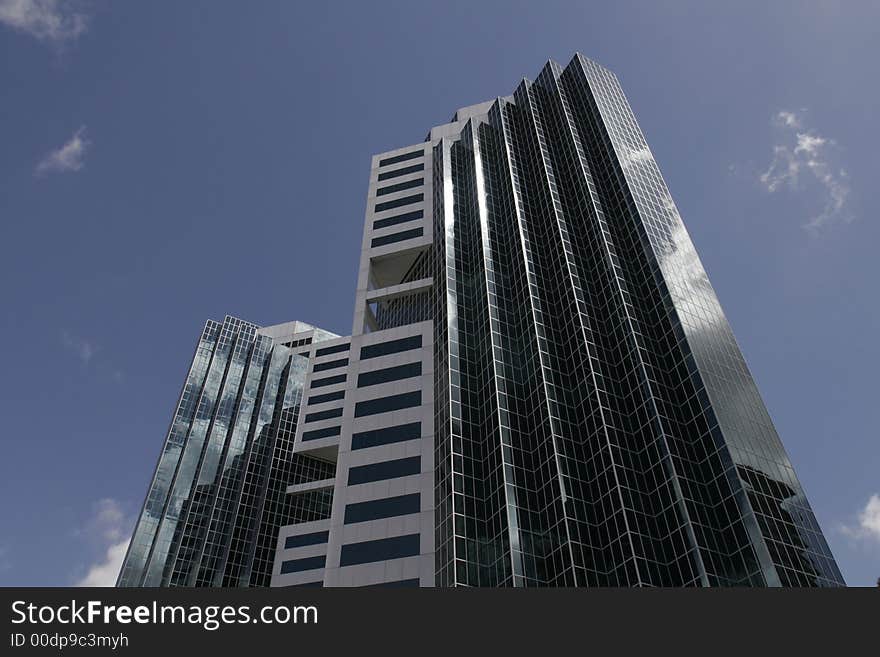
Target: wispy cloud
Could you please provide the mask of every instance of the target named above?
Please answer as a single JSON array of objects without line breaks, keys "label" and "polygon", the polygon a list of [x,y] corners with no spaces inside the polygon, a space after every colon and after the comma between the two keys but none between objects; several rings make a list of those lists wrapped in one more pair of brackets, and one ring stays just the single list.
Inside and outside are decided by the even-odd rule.
[{"label": "wispy cloud", "polygon": [[860,510],[857,516],[857,522],[854,526],[846,525],[842,527],[842,532],[853,538],[860,539],[865,539],[880,542],[880,495],[876,494],[872,494],[868,500],[864,508]]},{"label": "wispy cloud", "polygon": [[63,345],[74,354],[86,365],[90,363],[99,348],[94,342],[86,339],[73,336],[70,332],[66,330],[62,330],[61,337]]},{"label": "wispy cloud", "polygon": [[125,513],[119,502],[110,498],[106,498],[98,501],[94,506],[92,515],[78,534],[100,544],[103,550],[100,558],[89,566],[85,575],[76,581],[76,586],[114,586],[130,541],[132,522]]},{"label": "wispy cloud", "polygon": [[82,3],[69,0],[0,0],[0,22],[12,28],[28,34],[42,41],[60,45],[74,40],[88,29],[88,16],[78,9]]},{"label": "wispy cloud", "polygon": [[82,125],[64,145],[48,154],[43,160],[39,162],[35,170],[35,175],[40,176],[55,172],[80,171],[85,164],[85,155],[91,144],[86,135],[86,128]]},{"label": "wispy cloud", "polygon": [[835,144],[834,140],[820,135],[805,126],[805,122],[801,113],[784,110],[778,112],[772,119],[781,143],[774,144],[772,161],[767,170],[759,176],[760,182],[768,192],[773,193],[787,187],[791,191],[814,191],[821,199],[822,209],[809,218],[803,226],[814,234],[833,224],[850,222],[853,218],[847,206],[851,191],[845,169],[832,163]]}]

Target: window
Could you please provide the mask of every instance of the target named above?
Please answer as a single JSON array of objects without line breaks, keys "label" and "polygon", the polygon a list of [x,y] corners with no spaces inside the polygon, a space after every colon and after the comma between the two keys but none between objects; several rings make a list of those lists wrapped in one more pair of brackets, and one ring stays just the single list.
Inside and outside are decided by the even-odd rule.
[{"label": "window", "polygon": [[379,229],[423,218],[424,214],[423,210],[418,210],[377,220],[373,222],[373,229]]},{"label": "window", "polygon": [[420,493],[410,494],[350,504],[345,506],[344,524],[350,524],[417,513],[420,511]]},{"label": "window", "polygon": [[323,531],[312,533],[293,536],[288,536],[285,541],[285,549],[289,549],[299,547],[325,543],[328,543],[329,531]]},{"label": "window", "polygon": [[[376,399],[359,402],[355,405],[355,410],[354,417],[360,417],[394,411],[421,405],[421,391],[413,392],[389,396]],[[340,416],[343,409],[338,409]],[[306,415],[306,422],[308,422],[309,415]]]},{"label": "window", "polygon": [[425,196],[421,194],[414,195],[390,201],[379,203],[375,206],[375,212],[379,212],[404,206],[423,201]]},{"label": "window", "polygon": [[[396,587],[420,587],[420,581],[417,577],[412,579],[400,580],[388,582],[384,582],[365,586],[360,588]],[[323,581],[319,584],[323,586]]]},{"label": "window", "polygon": [[341,344],[317,349],[314,356],[318,357],[335,353],[345,352],[348,351],[350,346],[349,343]]},{"label": "window", "polygon": [[342,408],[332,409],[306,414],[304,422],[308,423],[342,416],[343,410]]},{"label": "window", "polygon": [[416,377],[422,375],[422,366],[421,362],[418,362],[399,366],[386,368],[362,373],[358,376],[357,387],[366,387],[383,383],[401,380]]},{"label": "window", "polygon": [[310,384],[311,389],[312,388],[322,387],[326,386],[344,382],[346,381],[347,375],[343,374],[341,375],[332,376],[319,379],[313,379]]},{"label": "window", "polygon": [[323,403],[331,401],[344,399],[345,393],[344,389],[339,391],[318,395],[310,396],[307,401],[307,405]]},{"label": "window", "polygon": [[394,156],[380,160],[379,165],[380,167],[394,164],[424,156],[424,149],[419,149],[421,150],[414,151],[396,156]]},{"label": "window", "polygon": [[423,236],[423,227],[418,228],[371,239],[371,248],[382,246]]},{"label": "window", "polygon": [[424,170],[424,163],[413,165],[381,173],[378,176],[378,181],[381,181],[413,173]]},{"label": "window", "polygon": [[418,474],[421,470],[421,456],[410,457],[354,467],[350,467],[348,471],[348,486]]},{"label": "window", "polygon": [[367,431],[354,433],[352,437],[352,450],[369,448],[372,447],[417,439],[421,437],[421,423],[419,422],[404,424]]},{"label": "window", "polygon": [[285,574],[323,568],[326,562],[326,555],[318,556],[292,560],[284,561],[281,567],[281,574]]},{"label": "window", "polygon": [[327,370],[345,366],[349,364],[349,359],[347,358],[321,363],[314,364],[313,368],[313,372],[325,371]]},{"label": "window", "polygon": [[397,353],[422,347],[422,334],[372,345],[368,345],[361,348],[360,355],[361,360]]},{"label": "window", "polygon": [[420,552],[420,534],[411,534],[402,536],[348,544],[341,547],[340,566],[347,566],[412,556],[417,556]]},{"label": "window", "polygon": [[423,186],[424,182],[424,178],[414,179],[415,180],[406,181],[377,189],[376,196],[382,196],[413,188]]},{"label": "window", "polygon": [[302,441],[315,440],[333,436],[339,436],[341,432],[341,426],[333,426],[310,431],[304,431],[302,435]]}]

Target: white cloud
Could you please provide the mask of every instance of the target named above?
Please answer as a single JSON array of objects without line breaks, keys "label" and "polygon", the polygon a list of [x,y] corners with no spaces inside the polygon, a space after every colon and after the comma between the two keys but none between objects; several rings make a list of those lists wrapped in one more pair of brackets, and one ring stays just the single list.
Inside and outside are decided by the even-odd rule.
[{"label": "white cloud", "polygon": [[809,218],[804,227],[814,233],[834,223],[848,222],[853,219],[846,206],[851,192],[846,171],[831,164],[835,142],[804,127],[804,120],[799,114],[789,111],[779,111],[772,121],[777,128],[782,142],[773,147],[773,159],[768,169],[758,179],[768,192],[773,193],[785,187],[792,191],[811,191],[821,198],[822,209]]},{"label": "white cloud", "polygon": [[29,34],[40,40],[53,43],[58,45],[75,39],[85,32],[88,26],[87,16],[76,8],[77,4],[68,0],[0,0],[0,21],[12,28]]},{"label": "white cloud", "polygon": [[868,500],[864,508],[859,512],[857,517],[858,523],[856,527],[846,526],[842,528],[843,532],[851,537],[861,539],[872,539],[880,542],[880,495],[876,494],[872,494]]},{"label": "white cloud", "polygon": [[37,166],[35,170],[35,175],[40,176],[53,172],[79,171],[85,165],[85,154],[91,144],[85,133],[85,126],[81,126],[63,146],[47,155]]},{"label": "white cloud", "polygon": [[129,544],[132,523],[118,501],[108,498],[98,500],[94,506],[92,515],[81,530],[77,531],[77,535],[104,546],[100,559],[88,567],[86,575],[76,582],[76,586],[114,586]]},{"label": "white cloud", "polygon": [[98,346],[89,340],[73,336],[69,331],[63,330],[61,336],[64,346],[73,353],[79,357],[83,364],[88,365],[98,350]]}]

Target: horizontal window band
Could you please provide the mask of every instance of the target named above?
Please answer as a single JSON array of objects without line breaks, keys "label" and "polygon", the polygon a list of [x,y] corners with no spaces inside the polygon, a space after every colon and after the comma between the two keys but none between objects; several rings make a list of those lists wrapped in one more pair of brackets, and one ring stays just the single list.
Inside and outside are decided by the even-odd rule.
[{"label": "horizontal window band", "polygon": [[377,220],[373,222],[373,229],[375,230],[413,221],[424,217],[424,210],[417,210],[398,215]]},{"label": "horizontal window band", "polygon": [[330,409],[323,411],[319,411],[312,413],[306,414],[304,421],[305,423],[309,423],[334,418],[341,417],[343,413],[343,408],[336,408],[334,409]]},{"label": "horizontal window band", "polygon": [[327,362],[314,364],[313,368],[313,372],[317,372],[324,371],[341,367],[346,366],[350,363],[348,358],[341,359]]},{"label": "horizontal window band", "polygon": [[348,544],[342,546],[340,556],[340,565],[341,567],[420,555],[420,534],[411,534],[395,537]]},{"label": "horizontal window band", "polygon": [[362,417],[409,408],[416,407],[421,405],[421,391],[417,391],[358,402],[355,406],[354,417]]},{"label": "horizontal window band", "polygon": [[378,176],[378,181],[382,181],[405,175],[418,172],[424,170],[424,163],[413,165],[381,173]]},{"label": "horizontal window band", "polygon": [[315,351],[315,356],[318,357],[335,353],[347,352],[351,346],[348,342],[343,344],[335,345],[333,346],[320,348]]},{"label": "horizontal window band", "polygon": [[352,436],[351,450],[362,449],[412,440],[421,438],[421,422],[410,423],[355,433]]},{"label": "horizontal window band", "polygon": [[403,241],[423,236],[423,227],[418,228],[409,230],[384,236],[373,238],[371,242],[371,248],[374,248]]},{"label": "horizontal window band", "polygon": [[313,379],[310,384],[310,388],[314,388],[327,386],[332,385],[339,383],[345,382],[347,378],[347,374],[342,374],[323,378],[319,379]]},{"label": "horizontal window band", "polygon": [[310,396],[307,401],[307,405],[317,404],[344,399],[345,393],[344,389],[339,391],[318,395]]},{"label": "horizontal window band", "polygon": [[348,486],[392,479],[421,473],[421,456],[414,456],[405,458],[374,463],[360,466],[350,467],[348,471]]},{"label": "horizontal window band", "polygon": [[407,587],[420,587],[420,581],[417,577],[412,579],[409,579],[378,583],[364,586],[358,588],[393,588],[398,587],[402,588]]},{"label": "horizontal window band", "polygon": [[424,194],[417,194],[414,195],[380,203],[375,206],[375,212],[379,212],[404,206],[424,201]]},{"label": "horizontal window band", "polygon": [[376,344],[363,346],[360,351],[360,360],[364,360],[368,359],[415,349],[422,347],[422,334],[405,338],[378,343]]},{"label": "horizontal window band", "polygon": [[422,372],[422,362],[418,362],[361,373],[358,377],[357,386],[359,388],[421,376]]},{"label": "horizontal window band", "polygon": [[376,195],[381,196],[390,194],[405,190],[423,186],[424,182],[424,178],[420,178],[391,185],[377,189]]},{"label": "horizontal window band", "polygon": [[349,504],[345,506],[344,524],[350,524],[419,513],[420,509],[420,493],[415,493],[398,496]]},{"label": "horizontal window band", "polygon": [[[288,588],[307,587],[323,587],[324,585],[323,579],[319,581],[316,581],[290,585]],[[408,581],[407,579],[402,581]]]},{"label": "horizontal window band", "polygon": [[304,431],[301,440],[303,441],[307,441],[320,439],[335,436],[339,436],[341,432],[341,426],[333,426],[309,431]]},{"label": "horizontal window band", "polygon": [[386,166],[395,164],[424,156],[424,149],[419,149],[421,150],[414,151],[379,160],[379,167]]},{"label": "horizontal window band", "polygon": [[285,549],[321,544],[327,543],[329,538],[329,531],[323,531],[306,534],[288,536],[285,540]]},{"label": "horizontal window band", "polygon": [[326,555],[284,561],[281,566],[281,574],[286,574],[322,568],[326,565]]}]

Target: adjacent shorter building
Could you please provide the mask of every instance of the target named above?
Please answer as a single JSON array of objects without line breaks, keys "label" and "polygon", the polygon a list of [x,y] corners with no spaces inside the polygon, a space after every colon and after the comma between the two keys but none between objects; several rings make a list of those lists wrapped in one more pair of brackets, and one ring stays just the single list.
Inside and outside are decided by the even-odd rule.
[{"label": "adjacent shorter building", "polygon": [[263,328],[232,318],[205,327],[119,581],[120,585],[314,586],[838,586],[844,582],[641,130],[614,74],[578,54],[565,68],[549,61],[534,81],[522,80],[513,94],[461,109],[418,143],[373,156],[351,337],[339,337],[298,322]]}]

